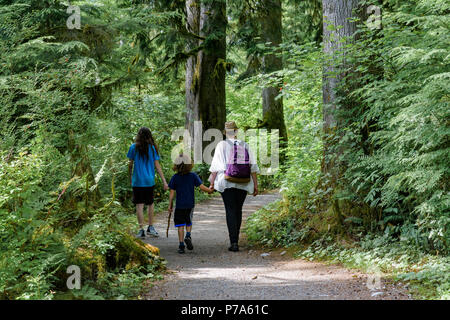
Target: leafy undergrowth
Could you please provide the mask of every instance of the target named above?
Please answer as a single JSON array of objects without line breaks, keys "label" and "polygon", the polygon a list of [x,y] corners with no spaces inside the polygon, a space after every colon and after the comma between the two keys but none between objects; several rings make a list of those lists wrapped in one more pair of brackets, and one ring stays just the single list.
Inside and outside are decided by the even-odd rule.
[{"label": "leafy undergrowth", "polygon": [[[74,299],[78,300],[131,299],[138,297],[147,282],[160,278],[165,266],[165,260],[160,258],[158,249],[135,238],[130,231],[134,228],[127,221],[130,216],[125,216],[121,207],[109,207],[107,211],[94,214],[81,228],[72,233],[47,219],[43,220],[35,214],[32,221],[25,218],[23,212],[16,212],[12,215],[0,210],[2,233],[6,238],[1,247],[2,255],[0,259],[0,298],[27,300]],[[80,289],[69,289],[67,283],[74,283],[69,279],[73,273],[68,271],[70,266],[77,266],[80,271]]]},{"label": "leafy undergrowth", "polygon": [[338,242],[331,236],[325,236],[303,249],[299,249],[295,256],[311,260],[321,260],[333,263],[340,263],[347,267],[359,269],[370,272],[379,272],[398,281],[406,281],[410,283],[411,293],[418,298],[425,299],[450,299],[450,258],[423,253],[418,249],[387,237],[383,235],[372,235],[367,235],[361,242],[353,243]]},{"label": "leafy undergrowth", "polygon": [[[341,264],[346,267],[362,270],[369,273],[380,272],[384,277],[391,278],[395,281],[408,282],[411,294],[416,298],[423,299],[450,299],[450,257],[446,256],[427,253],[411,243],[408,239],[394,236],[388,232],[378,233],[359,234],[359,238],[351,237],[344,233],[335,230],[332,218],[325,213],[321,216],[317,214],[312,215],[293,213],[289,210],[283,210],[283,199],[256,212],[248,218],[245,228],[247,239],[250,245],[259,245],[269,248],[289,248],[295,257],[335,264]],[[323,221],[330,221],[325,225]]]},{"label": "leafy undergrowth", "polygon": [[[66,185],[61,186],[57,192],[44,192],[42,181],[46,173],[42,159],[36,155],[21,153],[19,158],[8,161],[1,157],[0,170],[0,299],[48,300],[53,299],[122,299],[135,298],[145,286],[145,282],[159,277],[164,268],[164,260],[159,258],[159,249],[134,238],[136,219],[132,210],[128,209],[115,200],[115,191],[113,182],[111,198],[106,196],[98,203],[88,202],[83,195],[85,181],[83,177],[74,178]],[[69,290],[73,270],[79,268],[81,284],[80,289]]]}]

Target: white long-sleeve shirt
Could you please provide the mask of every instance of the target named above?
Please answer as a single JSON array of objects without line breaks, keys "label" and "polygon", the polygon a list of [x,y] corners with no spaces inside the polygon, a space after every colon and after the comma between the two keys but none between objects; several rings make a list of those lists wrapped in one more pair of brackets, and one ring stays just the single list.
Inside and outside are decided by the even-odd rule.
[{"label": "white long-sleeve shirt", "polygon": [[247,143],[240,140],[234,139],[227,139],[218,143],[215,149],[214,155],[209,171],[212,172],[217,172],[217,174],[214,183],[214,189],[222,193],[226,188],[235,188],[245,190],[249,193],[254,193],[254,185],[252,177],[249,183],[239,183],[231,182],[225,179],[225,173],[228,160],[229,156],[233,151],[234,142],[237,141],[239,145],[243,146],[247,149],[249,153],[249,157],[251,168],[252,173],[259,173],[259,168],[255,160],[254,156]]}]

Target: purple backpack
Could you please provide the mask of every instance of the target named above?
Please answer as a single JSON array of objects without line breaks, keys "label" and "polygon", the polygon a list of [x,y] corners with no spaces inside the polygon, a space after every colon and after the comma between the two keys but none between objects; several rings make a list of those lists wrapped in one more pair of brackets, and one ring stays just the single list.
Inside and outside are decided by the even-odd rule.
[{"label": "purple backpack", "polygon": [[250,170],[251,170],[249,153],[245,146],[239,145],[235,140],[232,151],[229,156],[225,173],[225,179],[234,182],[238,182],[245,183],[250,181]]}]

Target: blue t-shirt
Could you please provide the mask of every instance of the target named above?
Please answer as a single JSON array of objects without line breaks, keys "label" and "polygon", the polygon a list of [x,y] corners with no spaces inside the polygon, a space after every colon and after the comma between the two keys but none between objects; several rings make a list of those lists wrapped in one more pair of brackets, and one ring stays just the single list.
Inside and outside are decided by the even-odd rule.
[{"label": "blue t-shirt", "polygon": [[155,185],[155,168],[154,161],[161,160],[154,146],[151,148],[149,148],[148,158],[142,158],[135,146],[134,142],[130,147],[127,156],[130,160],[134,160],[134,166],[132,178],[132,187],[151,187]]},{"label": "blue t-shirt", "polygon": [[195,204],[194,188],[199,186],[203,183],[196,173],[191,172],[184,175],[177,174],[173,175],[169,183],[169,188],[176,191],[176,208],[181,209],[189,209],[193,208]]}]

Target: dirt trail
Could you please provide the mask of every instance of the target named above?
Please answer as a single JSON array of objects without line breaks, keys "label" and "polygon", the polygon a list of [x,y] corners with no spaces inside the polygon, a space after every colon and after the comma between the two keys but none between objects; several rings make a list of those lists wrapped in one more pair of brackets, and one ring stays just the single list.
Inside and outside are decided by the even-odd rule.
[{"label": "dirt trail", "polygon": [[[227,250],[229,244],[223,202],[219,196],[195,206],[192,236],[194,251],[186,250],[186,254],[177,254],[178,237],[172,220],[168,239],[165,234],[167,223],[167,212],[157,215],[155,227],[160,234],[159,238],[147,238],[146,241],[160,248],[162,256],[168,260],[168,273],[164,280],[156,282],[145,296],[146,299],[189,299],[198,300],[221,299],[241,299],[245,300],[256,299],[286,299],[290,300],[309,299],[408,299],[406,292],[397,285],[382,283],[383,289],[372,291],[367,287],[367,275],[340,267],[326,265],[280,255],[280,251],[272,251],[269,256],[261,257],[262,251],[249,250],[242,240],[240,244],[240,252],[231,252]],[[248,196],[244,205],[243,220],[256,210],[279,198],[279,194],[262,194],[256,197]]]}]

